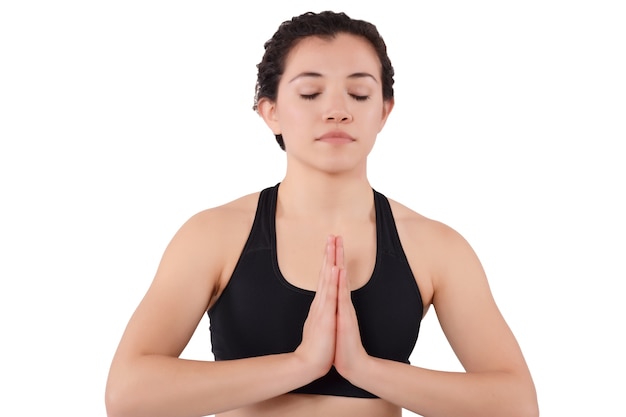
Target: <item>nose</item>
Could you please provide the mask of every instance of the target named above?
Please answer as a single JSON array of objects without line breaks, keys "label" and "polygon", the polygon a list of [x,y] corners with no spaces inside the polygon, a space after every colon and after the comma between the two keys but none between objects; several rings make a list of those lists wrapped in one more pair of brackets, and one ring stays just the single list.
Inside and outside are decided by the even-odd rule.
[{"label": "nose", "polygon": [[352,120],[352,117],[350,113],[345,110],[340,109],[336,109],[328,112],[326,118],[327,121],[332,122],[339,123],[343,123],[348,122]]},{"label": "nose", "polygon": [[335,94],[328,94],[328,99],[326,103],[327,107],[324,116],[325,120],[329,122],[340,123],[352,122],[352,115],[347,107],[346,98],[343,93],[335,92]]}]

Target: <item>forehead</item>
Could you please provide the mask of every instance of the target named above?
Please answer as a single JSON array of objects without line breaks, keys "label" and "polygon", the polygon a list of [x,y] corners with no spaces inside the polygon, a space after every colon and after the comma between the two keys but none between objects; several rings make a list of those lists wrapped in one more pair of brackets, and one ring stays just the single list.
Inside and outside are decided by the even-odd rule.
[{"label": "forehead", "polygon": [[287,56],[285,62],[284,75],[306,71],[315,71],[323,74],[333,72],[339,72],[352,73],[364,71],[370,72],[378,77],[382,66],[374,48],[368,40],[360,36],[344,33],[340,33],[333,37],[310,36],[302,39],[296,43]]}]

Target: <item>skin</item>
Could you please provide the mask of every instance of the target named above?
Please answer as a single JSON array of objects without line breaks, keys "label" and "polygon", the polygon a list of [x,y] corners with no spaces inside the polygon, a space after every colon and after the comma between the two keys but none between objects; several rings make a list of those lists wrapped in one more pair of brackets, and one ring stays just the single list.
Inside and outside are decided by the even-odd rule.
[{"label": "skin", "polygon": [[[128,323],[112,362],[106,390],[108,417],[220,415],[234,417],[289,415],[304,417],[348,415],[398,417],[403,407],[423,416],[532,416],[539,415],[533,382],[519,346],[494,301],[481,264],[469,244],[452,228],[420,215],[396,201],[390,200],[400,239],[422,295],[425,311],[433,304],[446,337],[467,372],[448,372],[431,370],[369,356],[361,344],[357,320],[349,292],[364,285],[373,272],[376,246],[374,210],[371,187],[367,179],[367,158],[392,109],[393,101],[383,101],[379,62],[372,46],[360,38],[342,33],[331,40],[314,37],[302,40],[289,54],[276,101],[260,100],[259,112],[273,133],[284,135],[288,168],[279,189],[276,218],[278,262],[284,277],[295,286],[317,291],[304,327],[302,342],[294,352],[222,362],[184,360],[178,358],[207,309],[215,303],[230,278],[253,222],[258,192],[196,214],[181,227],[166,249],[153,282]],[[377,395],[380,399],[284,394],[325,374],[332,365],[349,381]],[[348,141],[336,132],[349,133]]]}]

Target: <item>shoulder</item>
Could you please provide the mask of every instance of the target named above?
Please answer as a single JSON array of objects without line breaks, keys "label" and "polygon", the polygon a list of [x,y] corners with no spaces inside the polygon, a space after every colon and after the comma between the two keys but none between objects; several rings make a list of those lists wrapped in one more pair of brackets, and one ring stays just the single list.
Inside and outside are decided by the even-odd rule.
[{"label": "shoulder", "polygon": [[223,204],[200,211],[188,218],[175,233],[167,247],[163,260],[176,265],[195,265],[197,269],[202,265],[201,269],[210,268],[212,275],[218,274],[230,257],[232,252],[237,250],[237,245],[241,246],[241,241],[245,239],[253,222],[259,193],[257,192],[236,199]]},{"label": "shoulder", "polygon": [[216,249],[224,247],[226,242],[230,239],[237,237],[239,231],[251,229],[255,214],[259,195],[259,191],[238,198],[218,206],[211,207],[201,211],[191,216],[178,230],[177,235],[189,240],[196,241],[196,243],[202,242],[206,245],[215,246]]},{"label": "shoulder", "polygon": [[388,198],[391,207],[398,232],[405,237],[405,239],[414,244],[428,244],[429,247],[437,248],[450,247],[450,245],[463,245],[467,243],[461,234],[452,227],[438,220],[427,217],[396,201]]},{"label": "shoulder", "polygon": [[206,294],[212,294],[211,298],[220,291],[226,278],[232,270],[245,243],[254,220],[259,193],[255,192],[236,199],[221,205],[209,208],[196,213],[186,220],[173,236],[164,253],[155,278],[156,283],[170,281]]},{"label": "shoulder", "polygon": [[260,192],[255,192],[240,197],[220,205],[205,209],[191,216],[187,223],[198,224],[203,224],[208,226],[217,227],[224,224],[231,226],[241,222],[255,213]]},{"label": "shoulder", "polygon": [[404,250],[421,286],[425,288],[425,293],[435,293],[437,289],[459,279],[467,279],[471,274],[482,275],[483,271],[477,256],[467,240],[455,229],[449,225],[437,220],[427,217],[396,201],[388,199],[391,206],[399,236]]}]

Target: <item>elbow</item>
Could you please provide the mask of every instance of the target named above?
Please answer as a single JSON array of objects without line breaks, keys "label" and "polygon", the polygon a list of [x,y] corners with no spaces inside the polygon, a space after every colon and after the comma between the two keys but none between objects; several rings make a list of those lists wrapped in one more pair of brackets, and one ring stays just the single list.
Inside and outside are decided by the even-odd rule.
[{"label": "elbow", "polygon": [[106,387],[104,400],[107,417],[135,417],[133,402],[133,398],[137,397],[131,393],[128,385],[117,383],[113,381],[109,381]]},{"label": "elbow", "polygon": [[528,398],[525,402],[524,411],[524,417],[539,417],[540,413],[537,394],[535,386],[531,380],[531,387],[529,390]]},{"label": "elbow", "polygon": [[539,417],[539,409],[536,403],[535,404],[531,404],[525,405],[526,406],[520,408],[517,413],[514,413],[515,417]]},{"label": "elbow", "polygon": [[530,404],[526,405],[518,414],[515,414],[520,417],[539,417],[539,408],[536,403],[532,404]]},{"label": "elbow", "polygon": [[511,408],[512,412],[509,413],[511,417],[539,417],[540,413],[539,408],[537,393],[535,385],[530,376],[519,379],[515,386],[510,386],[511,392],[516,393],[510,398],[511,403],[515,405]]},{"label": "elbow", "polygon": [[[539,417],[540,414],[536,391],[532,382],[528,383],[525,381],[521,383],[516,382],[508,386],[501,392],[503,395],[494,403],[491,403],[495,406],[487,414],[494,417]],[[485,415],[484,410],[483,413],[477,413],[477,415]]]},{"label": "elbow", "polygon": [[127,408],[124,405],[124,395],[119,392],[118,390],[111,386],[107,386],[105,393],[105,403],[106,413],[107,417],[130,417],[123,411]]},{"label": "elbow", "polygon": [[507,404],[500,403],[500,405],[491,408],[488,412],[484,409],[470,415],[482,416],[486,415],[496,417],[539,417],[539,410],[536,402],[530,401],[519,402],[515,401],[512,401]]},{"label": "elbow", "polygon": [[524,407],[523,414],[524,417],[539,417],[540,414],[537,400],[536,398],[531,401],[529,401],[527,405]]},{"label": "elbow", "polygon": [[525,396],[515,408],[516,412],[511,413],[511,417],[539,417],[540,413],[537,398],[535,393]]}]

